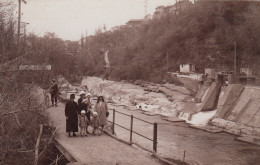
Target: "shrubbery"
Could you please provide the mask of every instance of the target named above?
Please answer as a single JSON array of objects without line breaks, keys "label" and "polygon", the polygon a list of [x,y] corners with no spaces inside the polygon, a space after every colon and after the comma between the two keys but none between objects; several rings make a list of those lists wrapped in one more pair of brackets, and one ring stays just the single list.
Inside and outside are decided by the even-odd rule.
[{"label": "shrubbery", "polygon": [[[221,2],[217,3],[209,2],[201,2],[194,5],[188,10],[177,15],[167,14],[159,19],[154,19],[149,22],[137,27],[124,27],[123,29],[112,31],[100,32],[93,36],[89,37],[87,43],[88,51],[82,53],[82,55],[88,57],[86,62],[88,67],[88,74],[102,75],[104,71],[104,57],[101,51],[103,49],[108,49],[110,62],[112,67],[121,68],[118,70],[112,68],[111,78],[128,80],[137,79],[152,80],[155,75],[159,75],[155,72],[161,72],[162,76],[166,71],[178,71],[179,65],[185,63],[192,63],[196,64],[198,72],[204,72],[204,67],[211,67],[223,69],[233,69],[234,42],[236,42],[237,48],[237,62],[238,66],[245,66],[250,65],[254,67],[259,65],[260,35],[260,25],[259,21],[260,15],[260,7],[259,2],[234,2]],[[167,68],[167,52],[169,61],[169,68]]]}]

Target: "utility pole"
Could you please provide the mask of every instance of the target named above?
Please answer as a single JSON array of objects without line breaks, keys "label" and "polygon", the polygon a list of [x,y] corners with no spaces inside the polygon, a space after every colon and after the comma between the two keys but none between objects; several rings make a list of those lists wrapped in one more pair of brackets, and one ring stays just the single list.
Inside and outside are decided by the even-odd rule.
[{"label": "utility pole", "polygon": [[234,42],[234,72],[235,82],[237,78],[236,75],[237,75],[236,70],[237,72],[236,63],[236,42]]},{"label": "utility pole", "polygon": [[148,0],[146,0],[144,1],[145,13],[145,18],[147,16],[147,12],[148,4]]},{"label": "utility pole", "polygon": [[17,40],[18,54],[19,56],[20,52],[20,28],[21,14],[21,0],[18,0],[19,4],[18,11],[18,29]]},{"label": "utility pole", "polygon": [[21,1],[23,1],[26,5],[26,1],[24,0],[18,0],[19,5],[17,6],[19,6],[18,9],[18,29],[17,40],[18,54],[19,56],[20,52],[20,30],[21,26],[20,28],[21,18]]},{"label": "utility pole", "polygon": [[168,50],[167,53],[167,73],[169,70],[169,61]]},{"label": "utility pole", "polygon": [[24,36],[24,41],[25,51],[27,52],[26,39],[26,26],[30,23],[26,22],[19,22],[23,24]]}]

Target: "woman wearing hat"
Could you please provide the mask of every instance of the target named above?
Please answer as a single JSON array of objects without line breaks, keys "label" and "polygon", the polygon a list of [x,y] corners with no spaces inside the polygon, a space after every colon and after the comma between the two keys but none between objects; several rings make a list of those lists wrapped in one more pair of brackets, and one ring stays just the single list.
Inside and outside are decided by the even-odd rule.
[{"label": "woman wearing hat", "polygon": [[98,99],[97,102],[95,106],[95,110],[98,114],[100,121],[100,125],[102,128],[102,130],[101,130],[103,133],[104,125],[108,124],[107,123],[107,119],[108,107],[106,102],[105,101],[103,96],[101,94],[99,97],[98,95]]},{"label": "woman wearing hat", "polygon": [[[79,111],[84,110],[86,111],[86,115],[89,121],[90,121],[90,114],[91,116],[90,111],[90,105],[91,107],[90,102],[90,96],[89,92],[86,96],[85,93],[86,92],[82,91],[80,93],[80,98],[78,100]],[[80,115],[80,112],[79,113]]]},{"label": "woman wearing hat", "polygon": [[83,101],[85,98],[85,92],[84,91],[80,91],[79,96],[80,94],[80,98],[78,100],[79,113],[78,111],[79,115],[81,112],[81,110],[85,110],[86,111],[87,110],[87,106]]},{"label": "woman wearing hat", "polygon": [[67,131],[69,138],[71,135],[71,131],[73,134],[73,136],[76,136],[75,132],[78,132],[78,106],[76,102],[74,101],[75,97],[75,94],[71,94],[70,96],[70,100],[66,103],[65,109],[66,123],[66,133]]}]

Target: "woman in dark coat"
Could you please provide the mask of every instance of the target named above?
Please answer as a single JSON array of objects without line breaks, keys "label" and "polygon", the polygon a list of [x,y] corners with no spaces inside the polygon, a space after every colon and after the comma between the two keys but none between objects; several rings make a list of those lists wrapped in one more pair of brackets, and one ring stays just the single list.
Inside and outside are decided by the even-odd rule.
[{"label": "woman in dark coat", "polygon": [[66,104],[65,108],[66,124],[66,132],[68,132],[68,135],[70,138],[71,134],[69,133],[73,132],[73,136],[76,136],[75,132],[78,132],[78,106],[76,102],[74,101],[75,97],[75,94],[71,94],[70,97],[70,101],[67,103]]}]

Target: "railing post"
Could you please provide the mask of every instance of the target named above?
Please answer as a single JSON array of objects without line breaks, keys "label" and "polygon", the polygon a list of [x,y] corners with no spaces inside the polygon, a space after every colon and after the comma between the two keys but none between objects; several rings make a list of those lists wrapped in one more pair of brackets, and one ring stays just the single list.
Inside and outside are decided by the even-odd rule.
[{"label": "railing post", "polygon": [[116,133],[115,132],[115,109],[113,109],[113,119],[112,128],[113,126],[112,130],[112,134]]},{"label": "railing post", "polygon": [[133,115],[131,115],[131,119],[130,132],[130,142],[132,142],[132,138],[133,126]]},{"label": "railing post", "polygon": [[153,136],[153,151],[156,152],[157,152],[157,124],[155,121],[154,125]]}]

